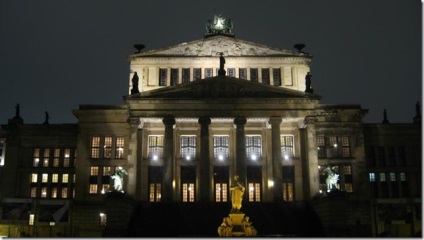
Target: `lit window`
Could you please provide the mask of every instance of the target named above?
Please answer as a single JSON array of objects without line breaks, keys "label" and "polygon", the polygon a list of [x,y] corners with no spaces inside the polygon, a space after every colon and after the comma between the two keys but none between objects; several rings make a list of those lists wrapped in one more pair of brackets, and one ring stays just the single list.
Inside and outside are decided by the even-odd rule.
[{"label": "lit window", "polygon": [[70,167],[70,149],[64,149],[64,159],[63,166],[66,167]]},{"label": "lit window", "polygon": [[282,135],[280,136],[281,142],[281,153],[284,160],[286,160],[291,159],[294,155],[294,136],[290,135]]},{"label": "lit window", "polygon": [[196,136],[181,136],[181,157],[187,160],[190,160],[195,159],[196,155]]},{"label": "lit window", "polygon": [[61,197],[64,198],[68,198],[68,188],[67,187],[63,187],[61,191]]},{"label": "lit window", "polygon": [[254,161],[255,161],[261,158],[261,149],[262,151],[261,142],[261,136],[246,136],[246,151],[247,157]]},{"label": "lit window", "polygon": [[91,166],[90,169],[90,176],[97,176],[98,174],[98,166]]},{"label": "lit window", "polygon": [[318,151],[318,157],[321,158],[347,158],[351,157],[350,152],[350,146],[349,137],[345,136],[333,136],[325,137],[321,135],[318,135],[316,141],[317,141]]},{"label": "lit window", "polygon": [[97,194],[97,190],[98,188],[97,184],[90,184],[89,187],[89,193],[92,194]]},{"label": "lit window", "polygon": [[249,202],[260,202],[260,183],[248,183],[248,196]]},{"label": "lit window", "polygon": [[345,166],[347,165],[343,166],[343,170],[345,175],[351,175],[352,173],[351,166]]},{"label": "lit window", "polygon": [[283,200],[286,201],[293,201],[293,183],[283,183],[283,189],[282,187],[283,195]]},{"label": "lit window", "polygon": [[294,201],[294,166],[282,166],[282,185],[283,189],[282,190],[283,196],[283,200],[286,201]]},{"label": "lit window", "polygon": [[36,197],[37,192],[37,188],[35,187],[31,187],[30,192],[30,197],[32,198],[36,198],[37,196]]},{"label": "lit window", "polygon": [[160,202],[161,200],[161,183],[150,183],[149,186],[149,201],[152,202]]},{"label": "lit window", "polygon": [[220,160],[218,161],[222,161],[229,158],[229,137],[227,136],[215,136],[213,137],[214,147],[214,158]]},{"label": "lit window", "polygon": [[348,192],[353,192],[353,187],[351,183],[345,183],[345,191]]},{"label": "lit window", "polygon": [[124,154],[124,137],[116,137],[116,142],[115,157],[116,159],[120,159],[123,158]]},{"label": "lit window", "polygon": [[91,146],[91,158],[99,158],[100,156],[100,137],[92,137]]},{"label": "lit window", "polygon": [[149,136],[148,144],[149,144],[148,154],[150,159],[156,160],[162,158],[163,154],[163,140],[164,140],[163,136]]},{"label": "lit window", "polygon": [[41,196],[42,198],[46,198],[47,196],[47,187],[42,187],[41,190]]},{"label": "lit window", "polygon": [[38,174],[34,173],[32,174],[31,175],[31,181],[32,183],[36,183],[37,182]]},{"label": "lit window", "polygon": [[406,182],[406,174],[403,172],[401,172],[400,175],[400,181],[404,182],[405,180]]},{"label": "lit window", "polygon": [[103,167],[103,176],[110,176],[110,172],[111,168],[110,166],[105,166],[107,167]]},{"label": "lit window", "polygon": [[110,185],[108,184],[102,184],[102,194],[103,194],[107,192],[109,192]]},{"label": "lit window", "polygon": [[386,181],[386,177],[385,173],[380,173],[380,180],[381,182],[385,182]]},{"label": "lit window", "polygon": [[100,213],[99,216],[99,226],[101,227],[105,227],[107,223],[107,215],[104,213]]},{"label": "lit window", "polygon": [[49,167],[50,150],[51,149],[44,149],[43,162],[43,167]]},{"label": "lit window", "polygon": [[57,187],[53,187],[51,191],[51,198],[57,198]]},{"label": "lit window", "polygon": [[369,173],[369,176],[370,182],[375,182],[375,173]]},{"label": "lit window", "polygon": [[218,202],[227,202],[228,194],[227,183],[216,183],[215,186],[215,201]]},{"label": "lit window", "polygon": [[52,183],[58,183],[58,174],[52,174]]},{"label": "lit window", "polygon": [[391,182],[395,182],[396,180],[396,174],[393,172],[391,172],[390,175],[390,180]]},{"label": "lit window", "polygon": [[105,137],[104,139],[103,154],[103,158],[111,158],[112,146],[112,137]]},{"label": "lit window", "polygon": [[37,148],[35,150],[34,148],[33,157],[33,167],[37,167],[39,166],[40,156],[40,150],[41,149]]},{"label": "lit window", "polygon": [[42,176],[42,183],[47,183],[48,181],[48,174],[47,173],[43,173]]},{"label": "lit window", "polygon": [[68,183],[68,181],[69,175],[67,174],[63,174],[62,177],[62,183]]},{"label": "lit window", "polygon": [[182,186],[182,201],[185,202],[194,202],[195,191],[194,184],[195,183],[183,183]]},{"label": "lit window", "polygon": [[31,226],[34,225],[34,214],[30,214],[29,217],[29,223],[27,223]]}]

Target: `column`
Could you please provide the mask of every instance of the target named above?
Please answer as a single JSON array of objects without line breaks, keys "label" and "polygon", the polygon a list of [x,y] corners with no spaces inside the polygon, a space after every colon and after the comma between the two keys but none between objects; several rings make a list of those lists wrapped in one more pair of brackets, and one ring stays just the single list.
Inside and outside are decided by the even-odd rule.
[{"label": "column", "polygon": [[206,202],[211,201],[210,197],[213,196],[212,191],[213,189],[211,185],[210,166],[209,138],[209,126],[212,120],[208,117],[199,117],[198,121],[201,127],[200,132],[200,165],[199,188],[199,201]]},{"label": "column", "polygon": [[[307,157],[307,165],[309,177],[308,182],[309,180],[309,198],[313,197],[315,194],[319,193],[319,182],[318,159],[316,139],[315,123],[318,119],[309,117],[304,119],[304,123],[307,125],[306,130],[306,135]],[[305,199],[308,199],[308,196],[306,194]]]},{"label": "column", "polygon": [[164,177],[163,181],[162,202],[171,202],[173,199],[173,186],[172,184],[174,176],[173,177],[174,169],[174,153],[173,148],[174,150],[173,133],[173,126],[176,122],[175,123],[175,118],[171,117],[166,117],[162,119],[165,126],[164,146],[163,157],[163,167]]},{"label": "column", "polygon": [[239,176],[239,181],[243,186],[247,186],[246,165],[247,157],[246,148],[245,131],[244,127],[247,121],[245,117],[237,117],[234,119],[234,123],[236,126],[236,155],[235,174]]},{"label": "column", "polygon": [[129,118],[127,121],[130,127],[130,131],[128,147],[128,155],[127,153],[128,164],[123,166],[127,170],[128,174],[128,179],[127,186],[123,186],[125,191],[130,195],[135,196],[136,200],[140,196],[136,194],[137,184],[137,177],[138,171],[137,167],[139,166],[138,159],[138,147],[137,149],[138,140],[137,135],[140,122],[139,118],[133,117],[135,118]]},{"label": "column", "polygon": [[280,124],[282,121],[281,117],[270,117],[269,122],[271,125],[271,132],[272,156],[273,175],[274,187],[274,202],[283,202],[282,187],[282,156],[281,149],[280,128]]}]

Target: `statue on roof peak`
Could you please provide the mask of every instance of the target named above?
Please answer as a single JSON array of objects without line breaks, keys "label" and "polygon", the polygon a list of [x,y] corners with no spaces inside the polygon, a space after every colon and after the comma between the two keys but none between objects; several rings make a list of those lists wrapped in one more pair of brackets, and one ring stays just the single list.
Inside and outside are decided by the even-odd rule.
[{"label": "statue on roof peak", "polygon": [[206,32],[205,37],[206,35],[217,34],[221,34],[234,35],[233,32],[233,23],[231,19],[232,18],[227,18],[220,14],[216,15],[215,13],[213,21],[209,20],[206,23]]}]

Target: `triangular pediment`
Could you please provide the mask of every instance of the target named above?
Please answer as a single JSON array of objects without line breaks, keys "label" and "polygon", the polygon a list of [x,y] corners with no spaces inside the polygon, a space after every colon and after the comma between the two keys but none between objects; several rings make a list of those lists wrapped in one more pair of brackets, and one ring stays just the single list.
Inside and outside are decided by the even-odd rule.
[{"label": "triangular pediment", "polygon": [[222,52],[226,56],[310,56],[304,53],[295,52],[288,50],[274,48],[264,45],[238,39],[223,35],[217,35],[215,36],[171,46],[166,48],[152,50],[135,54],[131,56],[132,58],[152,56],[208,56],[215,57]]},{"label": "triangular pediment", "polygon": [[129,96],[130,99],[139,99],[146,98],[150,99],[154,98],[163,99],[197,99],[240,98],[297,98],[320,99],[320,96],[308,93],[300,92],[295,90],[272,86],[261,83],[253,82],[246,80],[225,76],[214,77],[198,80],[185,84],[181,84],[143,92]]}]

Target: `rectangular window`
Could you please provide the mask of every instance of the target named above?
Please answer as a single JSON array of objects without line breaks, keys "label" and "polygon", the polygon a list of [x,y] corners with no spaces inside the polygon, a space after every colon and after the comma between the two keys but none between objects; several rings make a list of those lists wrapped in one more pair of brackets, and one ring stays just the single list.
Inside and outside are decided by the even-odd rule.
[{"label": "rectangular window", "polygon": [[401,172],[400,175],[400,181],[404,182],[405,180],[406,182],[406,174],[403,172]]},{"label": "rectangular window", "polygon": [[35,187],[31,187],[30,192],[30,197],[32,198],[36,198],[37,196],[37,188]]},{"label": "rectangular window", "polygon": [[191,82],[190,81],[190,69],[188,68],[183,68],[182,71],[182,82],[183,84]]},{"label": "rectangular window", "polygon": [[353,192],[353,187],[352,183],[345,183],[345,191],[351,193]]},{"label": "rectangular window", "polygon": [[53,187],[51,191],[51,198],[57,198],[57,187]]},{"label": "rectangular window", "polygon": [[34,224],[35,215],[34,214],[30,214],[29,217],[29,221],[28,225],[33,226]]},{"label": "rectangular window", "polygon": [[59,167],[60,157],[60,149],[55,148],[54,150],[53,163],[53,167]]},{"label": "rectangular window", "polygon": [[193,80],[200,80],[201,78],[201,68],[194,68],[193,71]]},{"label": "rectangular window", "polygon": [[286,201],[294,201],[294,166],[283,166],[282,169],[282,184],[283,189],[282,190],[283,196],[283,200]]},{"label": "rectangular window", "polygon": [[190,160],[195,159],[196,155],[196,136],[181,136],[181,157],[187,160]]},{"label": "rectangular window", "polygon": [[125,145],[124,137],[116,137],[116,141],[115,158],[118,159],[122,159],[124,156],[124,143]]},{"label": "rectangular window", "polygon": [[54,174],[52,174],[52,183],[58,183],[58,174],[56,173]]},{"label": "rectangular window", "polygon": [[31,182],[33,183],[37,183],[38,174],[34,173],[32,173],[31,176]]},{"label": "rectangular window", "polygon": [[258,82],[258,69],[256,68],[251,68],[250,71],[250,80],[253,82]]},{"label": "rectangular window", "polygon": [[344,167],[343,165],[343,170],[345,175],[351,175],[352,173],[352,171],[351,166],[345,165]]},{"label": "rectangular window", "polygon": [[386,164],[386,160],[385,151],[384,147],[379,147],[377,148],[378,156],[378,162],[379,166],[385,166]]},{"label": "rectangular window", "polygon": [[285,135],[281,135],[280,137],[281,143],[281,152],[283,159],[287,160],[293,157],[294,157],[294,136]]},{"label": "rectangular window", "polygon": [[171,86],[177,85],[178,83],[179,73],[179,69],[172,68],[171,71]]},{"label": "rectangular window", "polygon": [[247,157],[254,161],[261,158],[261,149],[262,151],[261,142],[261,136],[246,136],[246,149]]},{"label": "rectangular window", "polygon": [[390,180],[391,182],[395,182],[396,180],[396,173],[392,172],[390,174]]},{"label": "rectangular window", "polygon": [[256,182],[252,182],[248,183],[248,198],[249,202],[259,202],[261,201],[260,192],[261,190],[260,183]]},{"label": "rectangular window", "polygon": [[234,77],[235,77],[235,68],[229,68],[227,69],[228,73],[227,71],[227,76]]},{"label": "rectangular window", "polygon": [[62,183],[68,183],[69,177],[69,175],[67,174],[63,174],[62,177]]},{"label": "rectangular window", "polygon": [[273,85],[276,86],[281,86],[281,69],[279,68],[273,68]]},{"label": "rectangular window", "polygon": [[282,183],[283,199],[285,201],[293,201],[293,183]]},{"label": "rectangular window", "polygon": [[371,166],[372,167],[376,165],[376,159],[375,154],[374,147],[366,147],[365,151],[366,157],[367,166]]},{"label": "rectangular window", "polygon": [[246,80],[247,78],[247,69],[245,68],[240,68],[239,71],[239,78],[242,79]]},{"label": "rectangular window", "polygon": [[48,181],[48,174],[47,173],[43,173],[42,176],[42,183],[47,183]]},{"label": "rectangular window", "polygon": [[160,202],[161,200],[161,183],[150,183],[149,186],[149,201],[152,202]]},{"label": "rectangular window", "polygon": [[393,147],[388,147],[387,150],[387,166],[393,166],[395,163],[395,148]]},{"label": "rectangular window", "polygon": [[111,152],[112,154],[112,137],[108,136],[109,137],[104,137],[103,154],[103,158],[110,158],[112,157]]},{"label": "rectangular window", "polygon": [[89,193],[92,194],[97,194],[97,190],[98,188],[97,184],[90,184],[89,187]]},{"label": "rectangular window", "polygon": [[97,176],[98,174],[98,166],[91,166],[90,169],[90,176]]},{"label": "rectangular window", "polygon": [[385,182],[386,181],[386,177],[385,173],[380,173],[380,182]]},{"label": "rectangular window", "polygon": [[149,143],[148,155],[150,159],[156,160],[163,157],[163,136],[149,136],[148,145]]},{"label": "rectangular window", "polygon": [[399,166],[404,166],[406,162],[406,156],[405,147],[399,147],[397,148],[398,152],[398,156],[396,160],[397,160],[396,163]]},{"label": "rectangular window", "polygon": [[49,167],[50,150],[51,149],[44,149],[43,160],[43,167]]},{"label": "rectangular window", "polygon": [[211,68],[206,68],[205,71],[205,78],[213,77],[213,69]]},{"label": "rectangular window", "polygon": [[262,83],[265,84],[269,85],[270,83],[270,70],[267,68],[263,68],[262,70],[261,68],[262,78]]},{"label": "rectangular window", "polygon": [[159,86],[167,86],[167,69],[161,69],[163,68],[159,69]]},{"label": "rectangular window", "polygon": [[63,167],[70,167],[70,153],[71,149],[64,149],[64,156],[63,163]]},{"label": "rectangular window", "polygon": [[105,176],[110,176],[111,167],[109,166],[105,166],[104,168],[103,166],[103,171],[102,175]]},{"label": "rectangular window", "polygon": [[100,156],[100,137],[92,137],[91,144],[91,158],[93,158],[98,159]]},{"label": "rectangular window", "polygon": [[41,198],[46,198],[47,196],[47,187],[42,187],[41,190]]},{"label": "rectangular window", "polygon": [[370,182],[375,182],[375,173],[369,173],[369,176]]},{"label": "rectangular window", "polygon": [[195,192],[194,183],[183,183],[182,186],[182,201],[185,202],[194,202],[194,197]]},{"label": "rectangular window", "polygon": [[215,201],[218,202],[227,202],[228,194],[228,188],[227,183],[215,183]]},{"label": "rectangular window", "polygon": [[325,158],[327,157],[326,152],[326,148],[325,137],[322,135],[320,135],[316,137],[317,141],[318,153],[318,158]]},{"label": "rectangular window", "polygon": [[108,184],[102,184],[102,188],[101,193],[103,194],[107,192],[109,192],[110,185]]},{"label": "rectangular window", "polygon": [[321,136],[317,136],[318,156],[320,158],[349,158],[351,157],[350,150],[350,144],[349,137],[347,136],[331,136],[327,137]]},{"label": "rectangular window", "polygon": [[33,154],[33,167],[37,167],[39,166],[40,156],[40,150],[39,148],[35,148]]},{"label": "rectangular window", "polygon": [[229,136],[215,136],[213,137],[214,147],[214,158],[219,160],[222,161],[229,158]]},{"label": "rectangular window", "polygon": [[68,188],[66,187],[62,187],[61,192],[61,197],[64,198],[68,198]]}]

